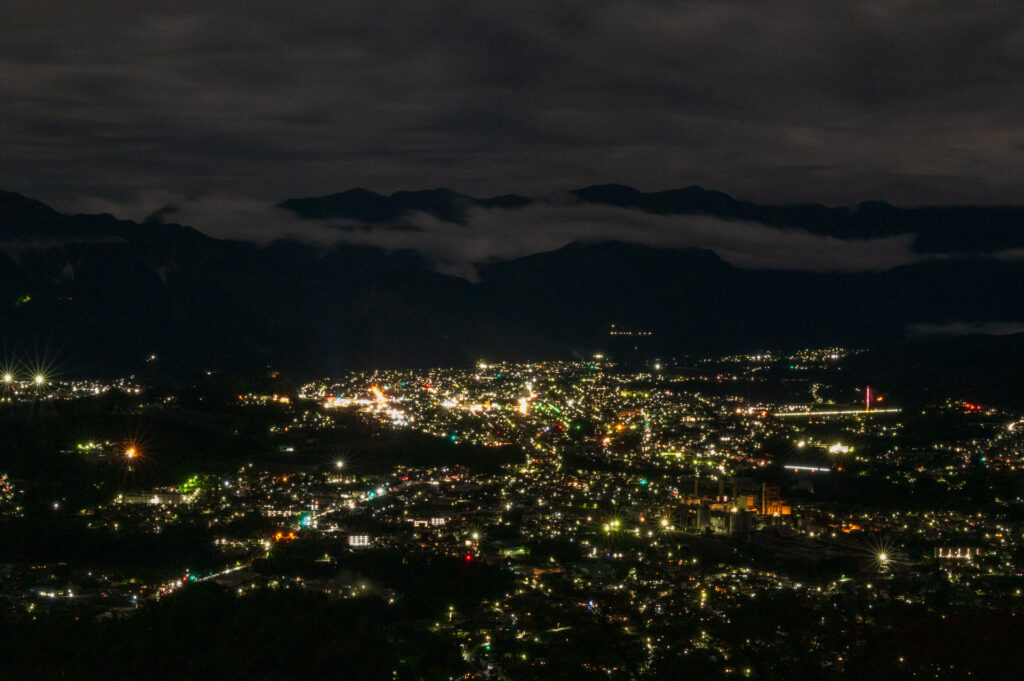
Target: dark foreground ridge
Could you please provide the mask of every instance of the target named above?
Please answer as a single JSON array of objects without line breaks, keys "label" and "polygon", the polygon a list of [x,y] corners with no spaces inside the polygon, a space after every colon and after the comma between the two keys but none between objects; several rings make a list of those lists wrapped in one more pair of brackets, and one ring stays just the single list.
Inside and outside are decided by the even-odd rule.
[{"label": "dark foreground ridge", "polygon": [[[352,367],[455,365],[494,355],[514,359],[577,357],[603,351],[625,359],[633,352],[677,357],[709,351],[838,343],[867,347],[900,341],[920,329],[1008,327],[1024,318],[1024,262],[962,253],[878,272],[844,273],[738,269],[709,251],[661,249],[617,242],[571,244],[557,250],[481,266],[479,282],[437,273],[422,254],[343,244],[322,248],[285,240],[263,246],[208,237],[191,227],[154,221],[137,223],[103,215],[63,215],[32,199],[0,192],[0,319],[8,356],[36,356],[92,373],[135,371],[152,355],[162,367],[250,368],[271,365],[322,373]],[[862,223],[871,227],[845,237],[886,234],[915,227],[922,213],[887,207],[829,210],[848,217],[819,223],[793,219],[795,208],[778,209],[776,217],[723,195],[694,189],[652,195],[616,186],[578,190],[580,199],[654,211],[698,211],[741,219],[773,220],[783,228]],[[339,214],[371,222],[393,218],[408,210],[424,210],[453,221],[470,199],[449,191],[401,192],[387,197],[356,189],[333,197],[285,202],[311,218]],[[1019,209],[976,209],[987,217],[969,220],[973,227],[999,226],[1002,248],[1024,234],[1016,225]],[[508,195],[473,204],[516,207],[530,200]],[[973,209],[950,209],[942,215],[968,217]],[[622,330],[650,332],[642,338],[620,334]],[[809,207],[801,214],[816,215],[824,209]],[[952,218],[930,224],[961,224]]]}]

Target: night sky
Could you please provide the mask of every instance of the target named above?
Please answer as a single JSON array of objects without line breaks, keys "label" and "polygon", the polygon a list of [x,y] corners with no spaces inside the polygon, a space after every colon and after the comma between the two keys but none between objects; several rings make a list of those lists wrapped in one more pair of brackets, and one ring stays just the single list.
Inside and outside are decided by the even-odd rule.
[{"label": "night sky", "polygon": [[1017,1],[749,2],[352,2],[336,3],[166,2],[94,0],[86,3],[5,1],[0,20],[0,145],[3,149],[2,186],[58,202],[86,194],[123,199],[142,191],[218,192],[277,197],[326,193],[359,185],[382,191],[447,185],[471,194],[534,193],[617,180],[649,191],[698,183],[758,201],[852,202],[876,197],[898,202],[1020,202],[1024,197],[1019,177],[1024,103],[1024,16]]},{"label": "night sky", "polygon": [[[1024,102],[1024,16],[1017,1],[741,2],[424,2],[262,3],[240,2],[5,2],[0,17],[0,185],[70,211],[102,212],[138,219],[166,204],[194,206],[180,215],[211,234],[261,240],[296,231],[279,227],[283,217],[246,214],[284,198],[325,194],[362,186],[379,192],[444,187],[478,196],[515,193],[537,196],[612,181],[651,191],[696,184],[762,203],[811,201],[837,205],[881,198],[901,205],[1024,203],[1020,174]],[[912,258],[900,242],[856,253],[841,252],[840,269],[898,264]],[[548,247],[528,235],[511,247],[469,246],[499,258]],[[538,234],[550,233],[550,223],[592,223],[593,215],[544,216],[535,219]],[[755,235],[739,234],[742,250],[764,259]],[[621,216],[602,214],[596,222],[619,224]],[[508,232],[500,216],[489,216],[500,234]],[[800,267],[799,257],[768,262]],[[695,237],[681,241],[730,249]],[[786,253],[802,245],[781,244]]]}]

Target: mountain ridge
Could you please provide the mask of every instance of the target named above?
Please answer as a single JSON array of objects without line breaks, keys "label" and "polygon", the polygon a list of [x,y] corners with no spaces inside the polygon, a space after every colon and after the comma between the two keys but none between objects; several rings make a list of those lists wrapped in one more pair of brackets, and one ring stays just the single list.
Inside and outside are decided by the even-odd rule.
[{"label": "mountain ridge", "polygon": [[[866,201],[850,206],[829,206],[811,203],[764,205],[737,199],[725,193],[696,186],[646,193],[626,185],[606,184],[571,190],[564,195],[577,204],[602,205],[660,215],[704,215],[726,220],[747,221],[782,230],[802,230],[817,235],[847,240],[863,240],[906,234],[914,235],[914,249],[923,254],[991,253],[1024,247],[1024,206],[981,206],[967,205],[900,207],[881,201]],[[482,200],[441,187],[433,190],[395,192],[388,197],[362,188],[323,196],[284,200],[277,205],[304,219],[322,220],[345,219],[377,224],[397,220],[414,211],[423,212],[443,221],[466,225],[468,208],[511,209],[551,203],[550,198],[533,198],[512,194]]]},{"label": "mountain ridge", "polygon": [[[664,357],[776,348],[836,345],[870,346],[903,341],[910,327],[1024,322],[1024,263],[1015,260],[967,256],[935,258],[882,271],[832,272],[740,269],[707,249],[675,249],[612,241],[576,242],[545,252],[483,264],[476,282],[436,272],[428,258],[417,252],[340,243],[323,247],[283,239],[267,245],[213,238],[182,224],[119,220],[109,215],[64,215],[28,198],[4,192],[0,197],[0,234],[33,235],[47,239],[11,239],[0,251],[0,327],[8,365],[33,347],[57,354],[70,372],[119,373],[156,370],[143,360],[153,354],[163,367],[260,370],[272,365],[320,375],[348,368],[460,365],[483,358],[517,360],[583,357],[600,352],[623,358]],[[610,324],[652,332],[641,344],[609,335]]]}]

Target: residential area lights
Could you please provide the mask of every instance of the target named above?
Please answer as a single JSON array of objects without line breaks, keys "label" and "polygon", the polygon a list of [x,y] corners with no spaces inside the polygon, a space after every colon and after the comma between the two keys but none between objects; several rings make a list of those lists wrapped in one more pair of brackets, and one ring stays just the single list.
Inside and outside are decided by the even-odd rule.
[{"label": "residential area lights", "polygon": [[[752,678],[787,678],[785,667],[803,660],[818,672],[865,653],[856,643],[878,633],[877,618],[932,613],[937,620],[961,607],[1004,614],[1021,602],[1022,540],[1017,522],[1024,500],[1008,494],[1024,468],[1024,415],[1008,408],[966,406],[955,399],[896,412],[853,410],[854,391],[834,387],[826,373],[841,351],[833,348],[784,357],[730,357],[680,370],[670,363],[622,367],[608,362],[482,363],[470,367],[353,372],[302,386],[291,395],[243,391],[230,407],[233,418],[268,428],[263,455],[237,461],[234,470],[192,471],[172,486],[136,488],[171,461],[160,440],[102,439],[92,431],[67,451],[122,491],[88,506],[48,497],[55,517],[110,536],[136,537],[187,526],[209,535],[215,554],[208,570],[186,581],[213,581],[241,596],[267,589],[317,590],[330,599],[377,597],[388,607],[417,598],[403,575],[427,568],[440,580],[450,570],[456,585],[490,575],[497,588],[487,599],[434,613],[432,633],[456,643],[489,678],[535,678],[558,664],[568,679],[589,675],[624,681],[636,670],[698,660],[731,675],[756,663]],[[68,566],[76,603],[117,612],[187,587],[177,563],[148,573]],[[74,607],[50,585],[51,567],[14,565],[0,593],[30,613]],[[89,399],[117,386],[47,380],[41,389],[13,379],[3,398],[12,401]],[[761,378],[768,361],[809,367],[805,393],[772,394]],[[361,442],[337,438],[356,421],[397,463],[359,454]],[[148,401],[150,392],[126,382],[119,389],[138,396],[139,413],[179,416],[173,401]],[[613,621],[624,645],[581,653],[573,642],[607,634]],[[22,514],[13,483],[0,475],[0,517]],[[947,490],[967,489],[990,500],[970,508],[946,507]],[[868,500],[847,493],[867,481],[885,493]],[[137,459],[148,462],[146,475],[126,475]],[[810,631],[798,644],[778,631]],[[371,564],[384,566],[388,579],[374,580]],[[934,430],[938,419],[950,423],[949,433]]]}]

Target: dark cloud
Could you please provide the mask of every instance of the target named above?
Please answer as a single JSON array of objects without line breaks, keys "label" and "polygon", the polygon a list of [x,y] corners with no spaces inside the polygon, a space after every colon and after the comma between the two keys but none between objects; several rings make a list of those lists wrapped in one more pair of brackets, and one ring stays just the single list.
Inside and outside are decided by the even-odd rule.
[{"label": "dark cloud", "polygon": [[0,185],[64,205],[83,194],[123,200],[156,190],[188,195],[204,192],[277,198],[328,193],[360,185],[382,191],[447,186],[476,195],[543,192],[617,180],[649,190],[700,184],[755,200],[847,202],[879,197],[899,203],[1022,202],[1019,162],[1024,137],[1018,114],[1024,107],[1024,15],[1017,0],[828,2],[700,1],[461,2],[213,3],[98,0],[86,3],[4,1],[0,10]]}]

